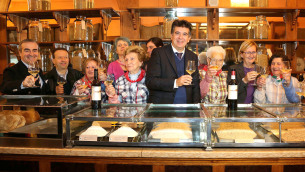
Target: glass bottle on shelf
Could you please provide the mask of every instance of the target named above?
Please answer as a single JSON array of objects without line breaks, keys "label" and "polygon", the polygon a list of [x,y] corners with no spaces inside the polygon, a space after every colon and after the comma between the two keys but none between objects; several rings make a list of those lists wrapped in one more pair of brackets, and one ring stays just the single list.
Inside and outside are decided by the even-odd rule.
[{"label": "glass bottle on shelf", "polygon": [[94,0],[87,0],[87,8],[94,8]]},{"label": "glass bottle on shelf", "polygon": [[165,3],[166,7],[177,7],[178,5],[178,0],[165,0]]},{"label": "glass bottle on shelf", "polygon": [[92,20],[91,19],[87,19],[86,22],[86,39],[84,40],[93,41],[93,29]]},{"label": "glass bottle on shelf", "polygon": [[42,6],[42,10],[51,10],[51,0],[41,0]]},{"label": "glass bottle on shelf", "polygon": [[268,60],[267,49],[265,48],[265,44],[260,43],[259,45],[258,43],[257,52],[256,64],[258,64],[260,66],[264,67],[268,67]]},{"label": "glass bottle on shelf", "polygon": [[92,49],[92,44],[89,43],[86,47],[86,51],[87,51],[88,58],[97,58],[95,51]]},{"label": "glass bottle on shelf", "polygon": [[164,38],[170,38],[171,36],[171,27],[174,20],[179,19],[176,16],[176,11],[168,11],[165,17],[164,18],[164,25],[163,30],[164,28],[163,34],[164,32]]},{"label": "glass bottle on shelf", "polygon": [[254,7],[268,7],[268,0],[253,0],[254,2]]},{"label": "glass bottle on shelf", "polygon": [[43,72],[47,72],[52,70],[53,65],[52,60],[53,56],[52,58],[52,53],[50,49],[51,48],[42,48],[41,51],[40,56],[41,54],[41,68]]},{"label": "glass bottle on shelf", "polygon": [[28,10],[31,11],[37,11],[42,10],[42,4],[41,0],[27,0],[28,2]]},{"label": "glass bottle on shelf", "polygon": [[71,63],[73,67],[73,69],[75,69],[81,71],[82,71],[82,61],[84,58],[83,49],[81,45],[82,44],[76,44],[74,50],[72,54],[72,58]]},{"label": "glass bottle on shelf", "polygon": [[47,21],[41,21],[42,27],[42,41],[45,42],[50,42],[51,40],[51,27],[49,26],[49,22]]},{"label": "glass bottle on shelf", "polygon": [[248,39],[255,39],[255,30],[256,20],[251,20],[253,21],[249,21],[249,24],[247,29],[248,31]]},{"label": "glass bottle on shelf", "polygon": [[28,38],[40,42],[42,41],[42,29],[43,31],[42,25],[39,20],[39,19],[34,18],[36,19],[32,19],[29,23],[28,30]]},{"label": "glass bottle on shelf", "polygon": [[87,0],[74,0],[74,9],[83,9],[87,8]]},{"label": "glass bottle on shelf", "polygon": [[72,40],[85,40],[86,34],[86,23],[82,16],[77,16],[75,22],[74,20],[73,34],[74,32],[73,36],[74,34],[73,38],[75,38]]},{"label": "glass bottle on shelf", "polygon": [[267,20],[266,21],[266,16],[260,15],[258,16],[256,16],[255,34],[255,38],[258,39],[268,39],[268,34],[269,24]]}]

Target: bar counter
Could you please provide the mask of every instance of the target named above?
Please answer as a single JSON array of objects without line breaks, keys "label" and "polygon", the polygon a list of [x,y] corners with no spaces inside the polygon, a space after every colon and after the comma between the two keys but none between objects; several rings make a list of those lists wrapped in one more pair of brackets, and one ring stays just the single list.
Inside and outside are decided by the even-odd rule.
[{"label": "bar counter", "polygon": [[195,166],[210,166],[213,172],[219,171],[227,171],[225,166],[265,166],[270,166],[271,171],[287,171],[285,166],[296,166],[303,169],[305,168],[305,148],[215,148],[211,151],[207,151],[199,148],[143,148],[121,147],[86,147],[60,148],[36,148],[14,147],[0,147],[1,157],[0,155],[0,160],[29,161],[38,161],[40,171],[51,171],[51,163],[55,162],[78,163],[93,163],[94,165],[95,171],[107,171],[107,164],[123,164],[144,165],[148,165],[152,166],[152,171],[166,171],[164,166],[186,166],[190,167]]}]

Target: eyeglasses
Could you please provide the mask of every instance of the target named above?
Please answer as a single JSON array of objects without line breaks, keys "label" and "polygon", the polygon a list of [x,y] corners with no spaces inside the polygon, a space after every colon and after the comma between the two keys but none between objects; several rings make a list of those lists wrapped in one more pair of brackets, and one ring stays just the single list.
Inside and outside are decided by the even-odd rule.
[{"label": "eyeglasses", "polygon": [[258,52],[254,51],[251,51],[253,52],[242,52],[245,53],[247,55],[254,55]]},{"label": "eyeglasses", "polygon": [[214,62],[219,63],[223,63],[224,61],[224,59],[218,59],[218,60],[210,58],[211,57],[208,57],[210,61],[216,63]]}]

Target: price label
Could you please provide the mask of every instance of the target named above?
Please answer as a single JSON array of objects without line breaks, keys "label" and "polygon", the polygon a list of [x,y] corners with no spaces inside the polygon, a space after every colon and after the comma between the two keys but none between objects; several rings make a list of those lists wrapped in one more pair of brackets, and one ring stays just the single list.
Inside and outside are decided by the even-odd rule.
[{"label": "price label", "polygon": [[42,32],[43,30],[42,25],[43,24],[39,22],[38,24],[39,32]]},{"label": "price label", "polygon": [[109,140],[111,142],[127,142],[128,140],[128,136],[126,135],[110,135]]},{"label": "price label", "polygon": [[180,141],[180,139],[178,138],[161,138],[161,143],[179,143]]},{"label": "price label", "polygon": [[97,135],[80,135],[79,140],[82,141],[97,141]]}]

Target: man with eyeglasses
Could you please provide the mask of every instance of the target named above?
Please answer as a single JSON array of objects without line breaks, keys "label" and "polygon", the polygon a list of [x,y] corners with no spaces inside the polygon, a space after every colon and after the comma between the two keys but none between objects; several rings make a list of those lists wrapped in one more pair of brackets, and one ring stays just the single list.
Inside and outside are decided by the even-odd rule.
[{"label": "man with eyeglasses", "polygon": [[256,89],[255,81],[258,75],[257,70],[258,72],[261,68],[261,67],[255,64],[256,57],[257,45],[255,42],[248,40],[242,43],[239,50],[238,57],[238,61],[241,63],[231,66],[230,66],[228,74],[227,82],[229,83],[231,79],[231,69],[235,69],[236,73],[236,79],[238,83],[238,100],[237,98],[238,103],[244,103],[246,104],[253,103],[254,95],[255,87]]},{"label": "man with eyeglasses", "polygon": [[198,58],[196,54],[186,48],[186,46],[191,38],[192,24],[185,20],[175,20],[172,25],[171,30],[171,44],[159,48],[155,48],[152,52],[152,54],[147,66],[146,85],[149,90],[149,94],[148,103],[173,104],[199,103],[200,101],[199,75],[197,65],[195,68],[195,72],[190,75],[186,73],[186,66],[188,61],[195,61],[196,66],[198,63]]},{"label": "man with eyeglasses", "polygon": [[17,64],[11,67],[6,68],[3,73],[3,82],[1,86],[1,92],[5,94],[20,95],[36,95],[45,94],[46,86],[41,69],[39,69],[39,73],[34,77],[28,71],[29,65],[37,62],[39,54],[39,47],[36,41],[30,39],[26,39],[21,41],[18,48],[19,50],[20,58],[21,58]]}]

